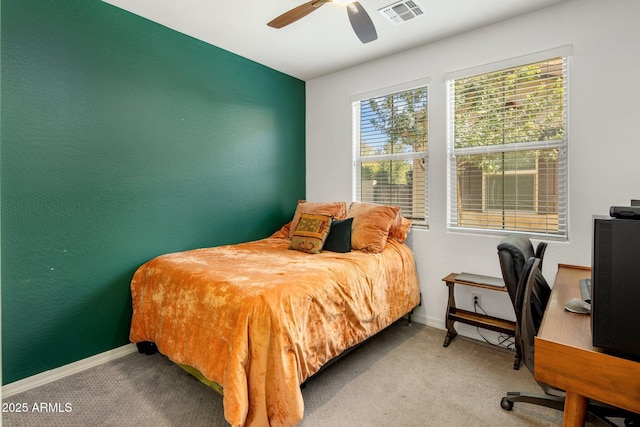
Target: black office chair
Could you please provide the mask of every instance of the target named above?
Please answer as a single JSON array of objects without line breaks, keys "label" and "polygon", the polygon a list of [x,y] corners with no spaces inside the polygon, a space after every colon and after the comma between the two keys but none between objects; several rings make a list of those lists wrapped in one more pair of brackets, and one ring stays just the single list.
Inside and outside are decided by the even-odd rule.
[{"label": "black office chair", "polygon": [[[522,268],[519,282],[517,289],[521,303],[517,313],[518,337],[524,364],[533,375],[534,369],[534,338],[537,334],[543,315],[539,313],[540,306],[545,307],[548,302],[551,290],[543,276],[541,280],[538,275],[540,260],[532,256],[525,263]],[[506,410],[511,410],[515,402],[525,402],[544,406],[563,411],[564,407],[564,393],[545,384],[538,382],[546,395],[541,395],[516,392],[508,392],[506,397],[501,399],[501,407]],[[535,310],[530,309],[534,304],[539,307]]]},{"label": "black office chair", "polygon": [[[534,374],[534,339],[538,332],[542,321],[542,317],[550,296],[550,289],[541,273],[539,259],[532,257],[525,264],[522,269],[518,289],[522,296],[521,316],[518,320],[520,343],[524,365]],[[519,402],[529,403],[562,411],[564,407],[565,393],[544,383],[538,382],[545,394],[541,395],[517,392],[509,392],[501,401],[501,407],[508,411],[512,410],[514,403]],[[587,412],[587,420],[595,426],[616,426],[617,424],[607,418],[625,418],[625,426],[637,426],[637,415],[627,411],[594,401],[589,401]]]},{"label": "black office chair", "polygon": [[516,318],[519,318],[519,311],[522,304],[522,294],[523,288],[520,295],[517,294],[518,285],[520,281],[525,263],[532,257],[540,259],[540,270],[541,272],[543,259],[547,246],[547,242],[540,242],[534,251],[531,241],[525,236],[517,234],[513,234],[504,238],[499,244],[497,248],[503,277],[509,296],[516,311]]},{"label": "black office chair", "polygon": [[[503,279],[514,309],[517,321],[521,316],[520,310],[522,306],[522,300],[524,289],[523,287],[518,294],[518,285],[522,276],[522,271],[527,260],[533,257],[540,259],[540,271],[538,280],[544,281],[541,271],[543,258],[548,244],[544,242],[539,243],[534,253],[533,246],[529,238],[518,234],[513,234],[504,238],[497,247]],[[516,325],[515,344],[516,357],[514,363],[514,369],[519,369],[521,357],[521,354],[518,325]]]}]

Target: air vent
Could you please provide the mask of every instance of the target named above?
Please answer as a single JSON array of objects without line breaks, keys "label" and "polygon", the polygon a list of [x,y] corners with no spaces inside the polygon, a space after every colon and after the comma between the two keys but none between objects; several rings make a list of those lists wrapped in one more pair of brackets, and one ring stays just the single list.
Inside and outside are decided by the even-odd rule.
[{"label": "air vent", "polygon": [[414,0],[403,0],[405,1],[400,1],[379,9],[379,12],[387,19],[395,24],[400,24],[416,17],[424,14],[424,7]]}]

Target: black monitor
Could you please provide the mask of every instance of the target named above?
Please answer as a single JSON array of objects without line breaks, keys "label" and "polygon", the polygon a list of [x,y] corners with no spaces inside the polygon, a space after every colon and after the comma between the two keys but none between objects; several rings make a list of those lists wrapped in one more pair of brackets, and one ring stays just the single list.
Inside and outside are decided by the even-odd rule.
[{"label": "black monitor", "polygon": [[640,219],[622,219],[603,217],[594,217],[593,222],[592,281],[591,321],[593,340],[593,345],[628,358],[640,359]]}]

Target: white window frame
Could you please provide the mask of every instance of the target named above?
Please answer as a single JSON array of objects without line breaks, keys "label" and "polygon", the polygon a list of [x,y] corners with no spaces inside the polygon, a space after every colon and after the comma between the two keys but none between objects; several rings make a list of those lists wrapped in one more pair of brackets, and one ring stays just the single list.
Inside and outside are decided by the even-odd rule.
[{"label": "white window frame", "polygon": [[[513,233],[521,233],[526,235],[543,237],[552,240],[560,240],[564,241],[568,239],[568,186],[567,182],[568,172],[567,152],[568,148],[568,118],[569,94],[568,89],[569,59],[572,53],[572,46],[568,45],[515,58],[448,73],[444,76],[447,87],[447,152],[448,156],[447,203],[447,229],[454,232],[477,233],[495,235],[501,235]],[[454,102],[453,98],[455,80],[539,62],[562,56],[565,62],[564,84],[564,134],[562,139],[535,142],[517,143],[460,148],[454,147],[455,123]],[[457,169],[456,156],[507,152],[512,151],[536,150],[539,149],[557,149],[559,166],[558,199],[558,232],[539,232],[528,230],[487,228],[463,226],[458,225],[457,201]],[[483,194],[485,183],[483,177]]]},{"label": "white window frame", "polygon": [[362,201],[361,194],[361,163],[366,162],[398,160],[421,159],[425,166],[424,187],[424,220],[419,220],[413,219],[413,226],[417,228],[428,228],[429,211],[428,194],[428,145],[426,151],[422,152],[401,153],[393,154],[362,156],[360,154],[360,103],[369,99],[381,97],[424,87],[427,89],[427,115],[429,115],[430,104],[429,99],[429,87],[431,80],[429,77],[420,79],[363,93],[355,95],[351,97],[352,110],[352,155],[353,185],[352,189],[353,199],[357,201]]}]

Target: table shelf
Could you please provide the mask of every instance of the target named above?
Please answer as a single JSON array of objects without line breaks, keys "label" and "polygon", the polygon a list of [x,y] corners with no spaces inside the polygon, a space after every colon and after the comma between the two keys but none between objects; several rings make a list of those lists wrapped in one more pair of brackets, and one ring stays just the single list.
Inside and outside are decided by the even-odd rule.
[{"label": "table shelf", "polygon": [[[442,279],[448,287],[448,302],[445,321],[447,330],[443,346],[447,347],[453,339],[457,336],[457,332],[455,328],[455,321],[490,330],[515,337],[517,328],[516,322],[484,314],[457,308],[454,289],[456,284],[492,290],[502,292],[507,292],[506,288],[484,283],[457,280],[458,273],[452,273]],[[514,369],[518,369],[520,365],[520,354],[519,347],[516,342],[516,354],[514,364]]]},{"label": "table shelf", "polygon": [[448,314],[448,318],[453,321],[457,321],[475,326],[480,327],[513,336],[515,336],[515,329],[516,325],[515,322],[499,318],[478,313],[456,308],[452,308]]}]

